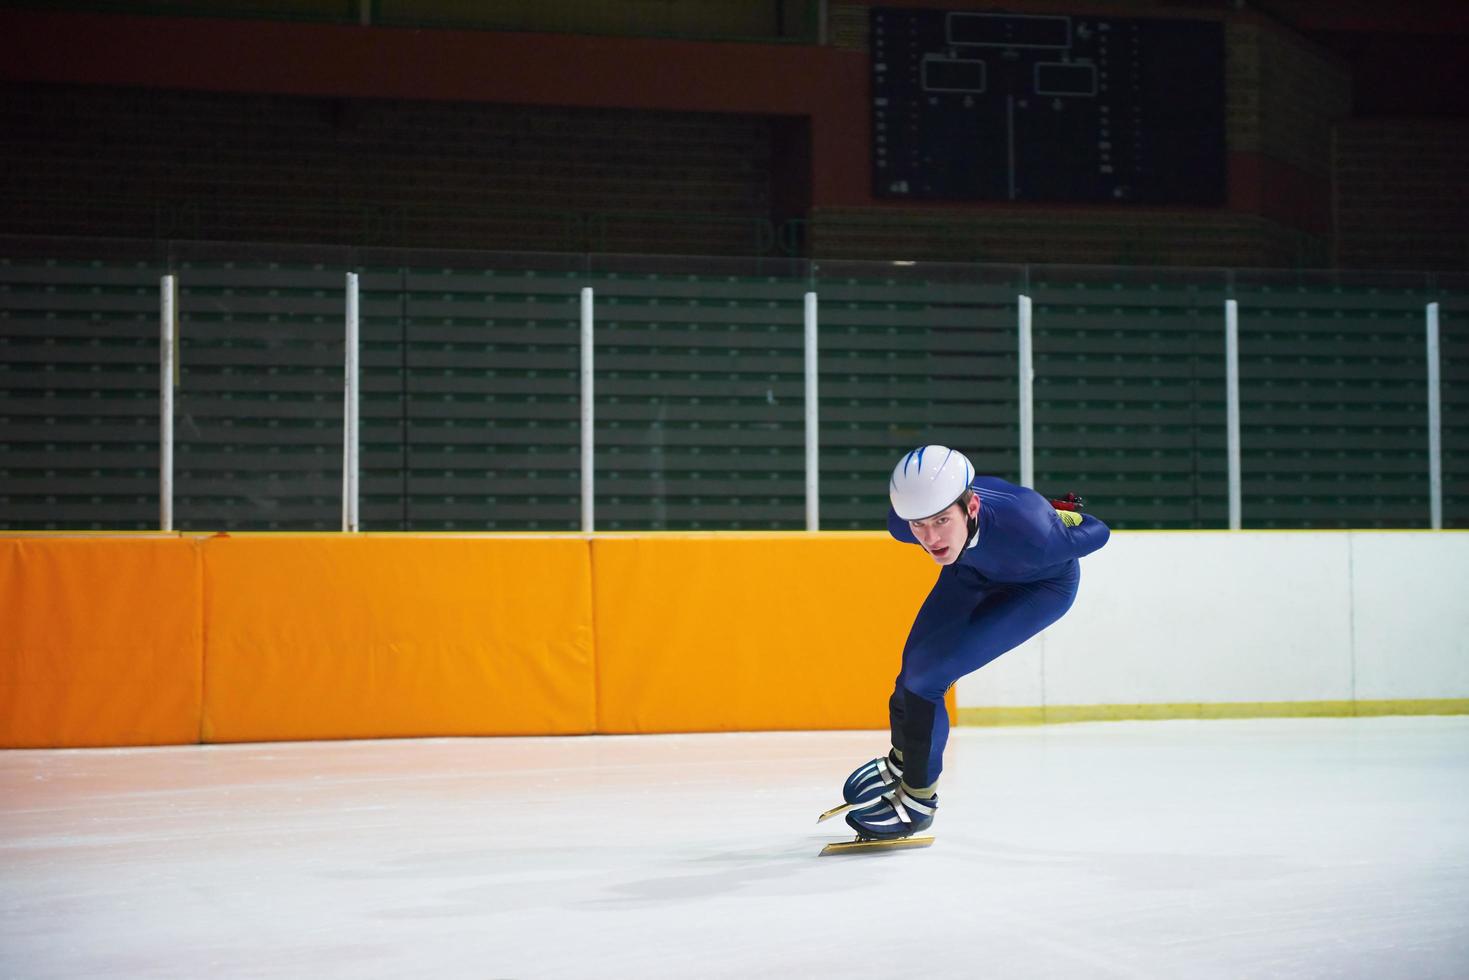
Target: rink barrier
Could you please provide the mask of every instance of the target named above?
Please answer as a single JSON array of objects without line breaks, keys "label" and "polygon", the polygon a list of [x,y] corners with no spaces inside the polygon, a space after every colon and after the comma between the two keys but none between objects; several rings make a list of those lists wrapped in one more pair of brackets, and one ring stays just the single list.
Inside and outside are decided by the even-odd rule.
[{"label": "rink barrier", "polygon": [[[903,636],[935,573],[930,560],[879,532],[520,534],[90,534],[0,534],[0,747],[54,747],[381,737],[882,728]],[[1086,563],[1084,587],[1072,612],[1039,637],[958,685],[960,724],[1017,724],[1131,718],[1287,717],[1469,712],[1462,637],[1469,636],[1469,610],[1457,598],[1469,556],[1469,536],[1462,532],[1122,533]]]},{"label": "rink barrier", "polygon": [[[633,533],[600,535],[591,541],[597,645],[599,731],[611,733],[801,729],[867,729],[887,727],[887,709],[908,627],[935,577],[934,564],[914,549],[898,549],[884,532],[731,533],[651,535]],[[956,713],[953,691],[948,699],[951,719]]]},{"label": "rink barrier", "polygon": [[585,542],[571,536],[321,535],[240,535],[205,539],[201,546],[204,581],[204,697],[199,740],[208,742],[432,736],[581,734],[596,730],[589,556]]},{"label": "rink barrier", "polygon": [[878,533],[790,534],[432,534],[0,535],[0,747],[57,747],[390,737],[882,728],[906,626],[934,577],[931,562]]},{"label": "rink barrier", "polygon": [[198,741],[203,669],[202,571],[195,542],[171,536],[83,537],[0,537],[0,747],[63,747],[178,744]]},{"label": "rink barrier", "polygon": [[1107,547],[1083,560],[1082,585],[1071,611],[1047,630],[959,683],[961,718],[970,724],[1125,718],[1305,715],[1456,710],[1469,695],[1469,605],[1462,600],[1462,583],[1469,578],[1469,531],[1393,530],[1124,531],[1114,534]]}]

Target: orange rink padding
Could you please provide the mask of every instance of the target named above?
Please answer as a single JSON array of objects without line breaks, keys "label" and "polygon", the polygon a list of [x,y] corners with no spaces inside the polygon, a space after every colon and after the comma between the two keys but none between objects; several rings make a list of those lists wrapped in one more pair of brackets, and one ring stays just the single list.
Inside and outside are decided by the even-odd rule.
[{"label": "orange rink padding", "polygon": [[205,630],[204,741],[230,741],[468,735],[567,734],[595,731],[595,706],[589,560],[587,541],[575,538],[326,535],[213,537],[203,543]]},{"label": "orange rink padding", "polygon": [[201,705],[200,566],[195,541],[178,538],[6,538],[0,538],[0,747],[67,747],[197,743]]},{"label": "orange rink padding", "polygon": [[[917,549],[896,544],[886,533],[760,534],[723,533],[702,535],[604,536],[591,542],[597,631],[599,728],[608,733],[794,729],[886,728],[888,703],[908,628],[937,575],[937,566]],[[955,715],[953,690],[947,698],[951,720]]]},{"label": "orange rink padding", "polygon": [[918,549],[900,546],[882,533],[580,535],[250,534],[208,537],[0,537],[0,747],[49,747],[466,735],[532,735],[886,727],[886,704],[909,624],[937,573]]}]

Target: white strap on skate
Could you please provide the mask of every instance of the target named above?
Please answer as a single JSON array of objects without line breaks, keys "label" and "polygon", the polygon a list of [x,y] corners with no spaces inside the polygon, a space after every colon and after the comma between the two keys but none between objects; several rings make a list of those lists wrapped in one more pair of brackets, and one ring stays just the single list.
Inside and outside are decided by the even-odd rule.
[{"label": "white strap on skate", "polygon": [[[873,827],[882,827],[895,826],[901,822],[905,823],[912,822],[895,801],[896,791],[891,791],[878,798],[861,811],[859,815],[865,825]],[[869,810],[876,811],[885,804],[887,808],[883,813],[883,819],[877,819],[877,813],[873,811],[869,817]]]},{"label": "white strap on skate", "polygon": [[882,796],[880,801],[888,803],[892,814],[880,820],[872,819],[863,821],[873,827],[885,827],[900,824],[912,825],[913,819],[909,811],[926,816],[932,816],[936,811],[936,807],[929,801],[920,800],[910,795],[899,784],[897,788]]},{"label": "white strap on skate", "polygon": [[905,822],[911,822],[904,810],[909,809],[921,814],[931,816],[936,812],[936,808],[928,801],[920,801],[909,794],[900,786],[897,793],[902,805],[899,809]]},{"label": "white strap on skate", "polygon": [[912,820],[900,802],[900,798],[904,795],[900,788],[888,794],[884,798],[892,807],[896,820],[886,820],[881,822],[882,825],[896,823],[900,821],[905,824],[911,824]]}]

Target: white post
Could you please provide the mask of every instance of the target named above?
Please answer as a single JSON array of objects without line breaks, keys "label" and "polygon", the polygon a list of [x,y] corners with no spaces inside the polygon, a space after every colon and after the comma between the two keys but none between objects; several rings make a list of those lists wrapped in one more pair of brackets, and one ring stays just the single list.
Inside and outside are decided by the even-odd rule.
[{"label": "white post", "polygon": [[1439,304],[1435,302],[1427,305],[1426,312],[1429,461],[1431,528],[1437,530],[1443,528],[1443,491],[1442,468],[1440,367],[1439,316]]},{"label": "white post", "polygon": [[592,533],[594,529],[594,438],[593,373],[594,369],[593,346],[593,315],[594,293],[591,287],[583,287],[580,292],[581,308],[580,350],[581,354],[581,523],[583,533]]},{"label": "white post", "polygon": [[1232,299],[1225,302],[1226,356],[1226,422],[1229,528],[1238,531],[1242,526],[1242,479],[1240,423],[1238,308],[1237,301]]},{"label": "white post", "polygon": [[804,380],[805,402],[805,468],[806,530],[819,531],[819,424],[818,401],[818,320],[817,293],[807,291],[804,295]]},{"label": "white post", "polygon": [[356,532],[360,530],[359,455],[360,450],[359,407],[360,346],[359,337],[359,283],[357,273],[346,273],[346,314],[343,495],[343,532]]},{"label": "white post", "polygon": [[168,532],[173,530],[173,507],[174,395],[176,364],[176,339],[177,297],[175,275],[164,275],[160,281],[160,446],[159,477],[160,530]]},{"label": "white post", "polygon": [[1018,325],[1019,339],[1018,357],[1019,392],[1020,482],[1023,487],[1034,487],[1033,353],[1032,328],[1032,299],[1022,293],[1019,297]]}]

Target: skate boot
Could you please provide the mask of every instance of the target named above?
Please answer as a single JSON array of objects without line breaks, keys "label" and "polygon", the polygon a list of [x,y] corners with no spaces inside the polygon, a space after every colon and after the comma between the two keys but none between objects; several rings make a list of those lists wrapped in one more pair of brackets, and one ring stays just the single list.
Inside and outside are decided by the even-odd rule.
[{"label": "skate boot", "polygon": [[877,800],[896,786],[902,775],[902,765],[896,754],[896,750],[891,750],[887,757],[874,759],[855,770],[848,778],[843,788],[843,800],[849,806],[864,806]]},{"label": "skate boot", "polygon": [[847,813],[845,820],[856,832],[859,838],[866,840],[893,840],[909,837],[928,829],[932,824],[937,806],[937,795],[925,799],[912,796],[907,788],[900,783],[897,787],[879,798],[875,803]]}]

